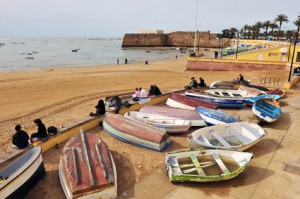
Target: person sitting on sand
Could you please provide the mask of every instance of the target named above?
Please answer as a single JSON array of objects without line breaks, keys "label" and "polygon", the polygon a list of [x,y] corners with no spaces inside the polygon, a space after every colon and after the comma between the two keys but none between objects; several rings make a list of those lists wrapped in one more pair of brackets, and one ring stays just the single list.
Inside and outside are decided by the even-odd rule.
[{"label": "person sitting on sand", "polygon": [[90,113],[90,116],[95,116],[104,115],[106,112],[104,101],[101,99],[97,102],[99,103],[94,107],[96,108],[96,112],[95,113],[93,112]]},{"label": "person sitting on sand", "polygon": [[150,88],[148,94],[150,96],[154,96],[155,94],[155,89],[154,85],[150,85]]},{"label": "person sitting on sand", "polygon": [[15,126],[16,133],[13,135],[12,140],[12,148],[22,149],[27,147],[29,143],[29,137],[27,133],[28,132],[26,132],[22,130],[21,131],[21,127],[19,124]]},{"label": "person sitting on sand", "polygon": [[153,87],[154,85],[154,92],[155,96],[161,95],[162,94],[158,86],[154,84]]},{"label": "person sitting on sand", "polygon": [[191,80],[190,86],[193,88],[197,88],[198,86],[198,84],[194,77],[192,77]]},{"label": "person sitting on sand", "polygon": [[30,139],[32,143],[37,140],[39,140],[43,138],[46,138],[48,136],[47,131],[45,126],[40,119],[35,119],[34,122],[38,128],[38,131],[35,133],[31,134],[31,138]]},{"label": "person sitting on sand", "polygon": [[242,74],[240,74],[238,78],[238,83],[243,83],[244,82],[244,78]]},{"label": "person sitting on sand", "polygon": [[120,109],[121,109],[122,104],[121,100],[118,96],[114,96],[111,100],[111,104],[110,107],[114,107],[115,109],[115,114],[119,114]]},{"label": "person sitting on sand", "polygon": [[136,102],[140,100],[141,96],[141,92],[140,92],[139,88],[136,87],[135,92],[133,95],[133,99],[132,100]]},{"label": "person sitting on sand", "polygon": [[141,89],[139,89],[141,93],[141,98],[147,98],[148,96],[146,90],[141,87],[139,88]]},{"label": "person sitting on sand", "polygon": [[199,85],[199,87],[205,87],[206,85],[204,80],[201,76],[199,79],[200,80]]}]

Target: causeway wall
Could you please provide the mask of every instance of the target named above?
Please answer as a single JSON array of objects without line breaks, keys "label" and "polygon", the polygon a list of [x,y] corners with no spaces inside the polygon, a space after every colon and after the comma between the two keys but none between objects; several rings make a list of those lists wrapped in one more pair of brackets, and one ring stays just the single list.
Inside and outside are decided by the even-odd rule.
[{"label": "causeway wall", "polygon": [[196,32],[198,33],[193,32],[177,31],[179,32],[174,32],[166,34],[144,33],[139,34],[137,33],[133,34],[129,33],[126,33],[123,39],[122,47],[193,47],[196,42],[197,47],[212,48],[228,47],[230,45],[230,41],[227,39],[218,39],[216,34],[211,34],[210,31],[204,32]]}]

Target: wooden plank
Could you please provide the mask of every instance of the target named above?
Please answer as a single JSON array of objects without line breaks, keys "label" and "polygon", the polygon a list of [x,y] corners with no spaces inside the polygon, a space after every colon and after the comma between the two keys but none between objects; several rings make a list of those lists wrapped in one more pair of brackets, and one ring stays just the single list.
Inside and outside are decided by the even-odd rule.
[{"label": "wooden plank", "polygon": [[194,154],[190,156],[192,161],[194,164],[199,175],[204,176],[206,175],[199,162],[196,156],[196,154],[195,156]]},{"label": "wooden plank", "polygon": [[212,157],[214,158],[216,162],[219,166],[223,172],[224,174],[229,175],[230,173],[230,172],[225,165],[218,154],[216,153],[212,153]]},{"label": "wooden plank", "polygon": [[214,130],[211,130],[209,131],[211,135],[212,135],[225,147],[231,147],[231,145],[219,134]]}]

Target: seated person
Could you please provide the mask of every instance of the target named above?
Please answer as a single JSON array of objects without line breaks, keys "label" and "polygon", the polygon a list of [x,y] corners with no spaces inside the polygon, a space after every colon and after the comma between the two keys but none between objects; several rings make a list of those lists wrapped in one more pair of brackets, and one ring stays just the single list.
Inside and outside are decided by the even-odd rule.
[{"label": "seated person", "polygon": [[97,116],[105,114],[106,112],[104,101],[101,99],[97,102],[99,103],[94,107],[96,108],[96,112],[95,113],[93,112],[90,113],[90,116]]},{"label": "seated person", "polygon": [[194,77],[192,77],[191,80],[190,86],[193,88],[197,88],[198,86],[198,84]]},{"label": "seated person", "polygon": [[133,99],[132,100],[136,102],[137,101],[139,101],[141,97],[141,93],[139,89],[136,87],[135,92],[133,95]]},{"label": "seated person", "polygon": [[155,94],[155,89],[154,85],[151,85],[149,91],[149,96],[154,96]]},{"label": "seated person", "polygon": [[47,131],[45,126],[40,119],[35,119],[34,122],[38,128],[38,131],[35,133],[31,134],[31,138],[30,139],[32,143],[37,140],[39,140],[43,138],[46,138],[48,136]]},{"label": "seated person", "polygon": [[13,143],[12,147],[15,148],[22,149],[27,147],[29,143],[29,137],[27,133],[28,132],[26,132],[22,130],[21,131],[21,127],[20,125],[16,125],[15,127],[16,133],[13,135],[12,140],[12,145]]},{"label": "seated person", "polygon": [[206,85],[204,80],[201,76],[199,79],[200,80],[199,87],[205,87]]},{"label": "seated person", "polygon": [[159,88],[160,87],[157,87],[154,83],[153,87],[154,85],[154,92],[155,96],[161,95],[162,94]]},{"label": "seated person", "polygon": [[238,83],[243,83],[244,82],[244,78],[241,73],[238,78]]},{"label": "seated person", "polygon": [[146,90],[141,87],[139,88],[141,89],[139,89],[141,93],[141,98],[144,99],[142,98],[147,98],[148,96]]},{"label": "seated person", "polygon": [[121,109],[122,104],[121,100],[118,96],[114,96],[111,100],[111,104],[110,107],[114,107],[115,109],[115,113],[118,114],[119,114],[120,109]]}]

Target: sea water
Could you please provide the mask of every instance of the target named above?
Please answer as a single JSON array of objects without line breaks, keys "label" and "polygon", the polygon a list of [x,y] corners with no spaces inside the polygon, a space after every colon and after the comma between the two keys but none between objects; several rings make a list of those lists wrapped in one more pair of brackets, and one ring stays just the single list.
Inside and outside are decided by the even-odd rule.
[{"label": "sea water", "polygon": [[145,62],[147,59],[151,65],[151,61],[173,58],[180,53],[174,49],[166,48],[154,48],[150,49],[142,48],[122,48],[122,39],[118,38],[0,38],[0,72],[6,71],[25,70],[51,68],[74,67],[95,66],[111,64],[117,64],[117,59],[119,59],[119,64],[124,64],[125,58],[127,58],[129,64],[135,62]]}]

